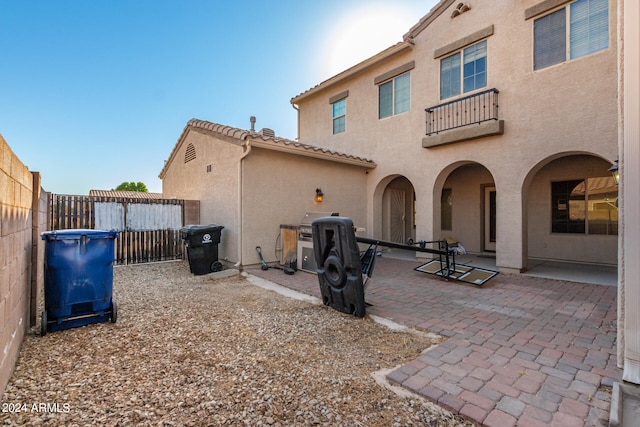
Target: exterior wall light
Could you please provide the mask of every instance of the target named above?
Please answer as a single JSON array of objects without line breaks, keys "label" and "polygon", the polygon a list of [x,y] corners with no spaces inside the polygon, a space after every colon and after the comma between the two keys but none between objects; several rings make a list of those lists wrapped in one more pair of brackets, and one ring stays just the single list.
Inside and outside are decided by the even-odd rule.
[{"label": "exterior wall light", "polygon": [[619,185],[619,173],[618,160],[615,160],[614,164],[607,170],[612,174],[616,185]]},{"label": "exterior wall light", "polygon": [[321,189],[317,187],[316,192],[316,193],[314,197],[315,202],[320,203],[323,201],[323,197],[324,195]]}]

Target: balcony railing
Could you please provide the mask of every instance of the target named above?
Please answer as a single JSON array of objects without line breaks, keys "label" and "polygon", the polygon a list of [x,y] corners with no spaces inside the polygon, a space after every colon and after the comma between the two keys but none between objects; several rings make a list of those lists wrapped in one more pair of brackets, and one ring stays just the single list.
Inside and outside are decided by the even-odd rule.
[{"label": "balcony railing", "polygon": [[428,136],[449,130],[493,120],[498,120],[498,90],[494,88],[432,107],[426,109],[426,135]]}]

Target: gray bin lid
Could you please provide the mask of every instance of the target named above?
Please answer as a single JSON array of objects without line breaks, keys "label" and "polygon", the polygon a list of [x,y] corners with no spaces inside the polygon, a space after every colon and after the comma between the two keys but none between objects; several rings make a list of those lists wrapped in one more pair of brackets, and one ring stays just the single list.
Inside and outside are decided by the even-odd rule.
[{"label": "gray bin lid", "polygon": [[224,228],[224,226],[215,225],[214,223],[209,225],[187,225],[181,228],[181,232],[187,235],[194,234],[194,233],[212,231],[216,231],[220,230]]}]

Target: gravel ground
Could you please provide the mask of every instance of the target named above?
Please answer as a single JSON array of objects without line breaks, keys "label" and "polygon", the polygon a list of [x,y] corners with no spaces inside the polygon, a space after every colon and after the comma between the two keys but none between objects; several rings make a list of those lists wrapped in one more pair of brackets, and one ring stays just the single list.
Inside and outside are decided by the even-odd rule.
[{"label": "gravel ground", "polygon": [[307,301],[296,300],[254,285],[246,277],[238,276],[214,280],[213,276],[192,276],[185,261],[114,268],[114,298],[118,304],[118,321],[51,333],[41,338],[35,331],[26,336],[13,376],[3,395],[0,421],[3,425],[152,426],[250,425],[295,426],[314,425],[347,426],[407,426],[420,425],[451,426],[472,425],[413,395],[399,395],[375,379],[385,377],[380,372],[413,359],[430,346],[438,342],[438,338],[424,334],[393,330],[368,318],[359,319]]}]

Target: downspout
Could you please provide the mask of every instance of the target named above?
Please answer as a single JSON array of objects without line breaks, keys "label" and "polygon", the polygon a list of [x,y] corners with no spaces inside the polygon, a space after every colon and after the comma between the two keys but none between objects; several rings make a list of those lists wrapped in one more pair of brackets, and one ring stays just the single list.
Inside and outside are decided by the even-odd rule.
[{"label": "downspout", "polygon": [[238,268],[242,265],[243,233],[243,219],[244,215],[243,208],[243,178],[244,160],[251,152],[252,147],[250,141],[246,141],[244,148],[244,152],[241,156],[239,161],[238,176],[238,211],[239,215],[238,222],[238,261],[233,267]]},{"label": "downspout", "polygon": [[300,113],[299,108],[295,103],[291,103],[292,107],[296,110],[297,114],[297,134],[296,141],[299,141],[300,137]]}]

